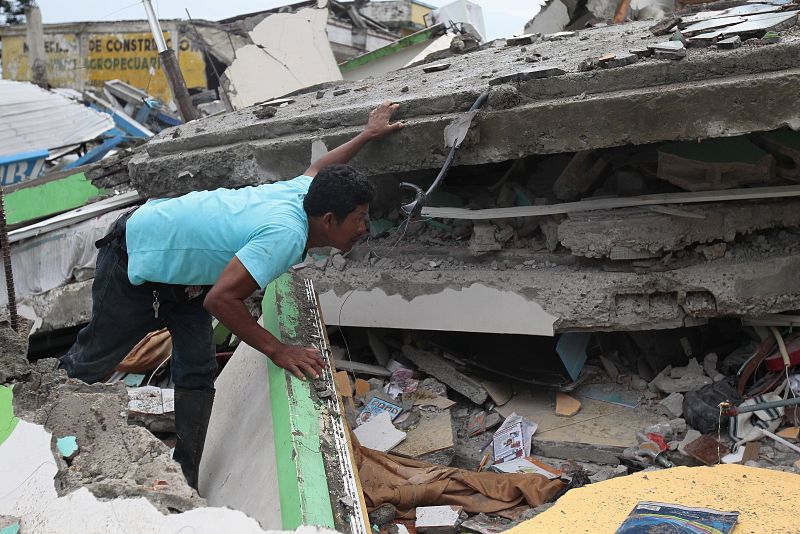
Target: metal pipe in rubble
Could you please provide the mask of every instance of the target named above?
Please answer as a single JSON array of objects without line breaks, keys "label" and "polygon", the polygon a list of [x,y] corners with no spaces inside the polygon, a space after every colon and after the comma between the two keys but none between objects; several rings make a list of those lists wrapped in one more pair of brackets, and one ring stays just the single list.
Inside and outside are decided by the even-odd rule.
[{"label": "metal pipe in rubble", "polygon": [[790,406],[796,405],[800,405],[800,397],[787,399],[739,407],[733,406],[726,407],[724,404],[722,409],[723,416],[735,416],[743,413],[747,413],[774,408]]},{"label": "metal pipe in rubble", "polygon": [[[409,189],[415,192],[415,200],[405,205],[401,206],[401,210],[410,217],[418,217],[427,201],[427,197],[437,190],[439,186],[446,176],[454,160],[455,154],[458,148],[458,143],[454,143],[450,150],[443,166],[432,184],[426,192],[414,184],[404,182],[400,184],[400,188]],[[481,108],[489,97],[490,91],[486,90],[480,94],[469,110],[470,113]]]},{"label": "metal pipe in rubble", "polygon": [[167,47],[160,24],[151,4],[150,0],[142,0],[144,5],[148,20],[159,54],[159,58],[172,94],[174,98],[180,114],[184,122],[188,122],[197,118],[197,113],[193,106],[180,68],[175,50]]},{"label": "metal pipe in rubble", "polygon": [[11,327],[16,332],[18,331],[19,323],[16,301],[11,259],[10,244],[8,238],[7,225],[4,207],[4,192],[2,187],[0,187],[0,247],[2,251],[5,276],[8,300],[8,304]]}]

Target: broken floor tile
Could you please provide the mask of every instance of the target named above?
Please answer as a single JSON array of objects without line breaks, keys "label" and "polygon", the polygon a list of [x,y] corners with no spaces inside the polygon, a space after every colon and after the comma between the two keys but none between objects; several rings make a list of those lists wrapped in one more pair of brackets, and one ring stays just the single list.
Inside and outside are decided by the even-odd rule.
[{"label": "broken floor tile", "polygon": [[630,65],[637,62],[639,58],[638,55],[631,53],[617,53],[614,58],[601,63],[602,68],[616,68],[625,66]]},{"label": "broken floor tile", "polygon": [[656,36],[668,35],[676,26],[681,23],[682,19],[679,17],[668,17],[663,19],[662,19],[652,26],[649,29],[652,34]]},{"label": "broken floor tile", "polygon": [[60,454],[66,459],[71,459],[78,453],[79,449],[76,436],[65,436],[57,439],[56,444]]},{"label": "broken floor tile", "polygon": [[700,34],[707,33],[711,30],[735,25],[745,21],[746,19],[737,16],[716,18],[696,23],[689,26],[683,29],[683,33],[688,36],[695,36]]},{"label": "broken floor tile", "polygon": [[765,32],[778,32],[792,27],[797,24],[798,15],[798,11],[790,11],[782,13],[769,13],[753,15],[747,17],[747,21],[725,28],[723,33],[727,36]]},{"label": "broken floor tile", "polygon": [[655,59],[660,59],[679,60],[685,58],[687,52],[683,49],[675,50],[663,50],[655,49],[654,54]]},{"label": "broken floor tile", "polygon": [[567,74],[564,70],[554,67],[540,67],[533,69],[514,73],[500,76],[490,80],[489,85],[492,86],[507,83],[517,83],[530,80],[547,78]]},{"label": "broken floor tile", "polygon": [[648,48],[654,51],[674,51],[683,50],[685,47],[684,43],[680,41],[666,41],[651,45],[648,45]]},{"label": "broken floor tile", "polygon": [[430,73],[442,71],[447,69],[452,65],[449,63],[441,63],[437,64],[428,65],[423,67],[423,71],[426,73]]},{"label": "broken floor tile", "polygon": [[406,437],[406,433],[398,430],[393,426],[390,414],[387,412],[383,412],[353,430],[361,445],[367,448],[383,452],[389,451],[403,441]]},{"label": "broken floor tile", "polygon": [[422,412],[419,423],[414,429],[408,429],[405,440],[393,449],[391,453],[411,458],[416,458],[454,447],[454,439],[451,416],[449,410],[442,412]]}]

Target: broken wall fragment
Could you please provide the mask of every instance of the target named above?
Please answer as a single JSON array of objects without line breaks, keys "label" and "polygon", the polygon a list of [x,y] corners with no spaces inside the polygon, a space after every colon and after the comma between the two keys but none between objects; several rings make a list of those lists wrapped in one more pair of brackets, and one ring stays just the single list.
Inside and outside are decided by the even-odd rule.
[{"label": "broken wall fragment", "polygon": [[236,50],[236,58],[224,73],[230,83],[228,91],[232,103],[237,109],[275,98],[318,83],[341,80],[342,78],[328,40],[326,32],[328,9],[306,8],[294,13],[278,13],[266,18],[249,33],[253,43]]}]

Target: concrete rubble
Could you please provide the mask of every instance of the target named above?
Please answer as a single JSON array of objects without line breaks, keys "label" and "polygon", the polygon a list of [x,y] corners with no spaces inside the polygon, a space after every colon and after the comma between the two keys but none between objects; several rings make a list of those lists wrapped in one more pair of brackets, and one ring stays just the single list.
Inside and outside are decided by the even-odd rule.
[{"label": "concrete rubble", "polygon": [[[479,136],[465,141],[446,185],[447,205],[476,210],[506,206],[551,205],[563,200],[644,195],[696,188],[673,178],[674,155],[697,158],[696,172],[717,178],[699,188],[706,191],[738,187],[737,171],[770,187],[795,171],[794,153],[748,135],[799,125],[793,106],[798,39],[795,28],[786,29],[778,46],[763,47],[750,40],[740,49],[691,48],[679,64],[646,57],[624,67],[579,72],[582,61],[662,42],[650,32],[650,22],[593,28],[557,39],[533,37],[527,45],[495,41],[467,54],[448,58],[449,69],[425,74],[422,65],[370,79],[369,84],[341,83],[350,93],[296,94],[269,119],[258,120],[250,108],[183,126],[153,139],[129,163],[131,182],[145,196],[176,195],[194,189],[238,186],[289,178],[304,170],[316,141],[334,147],[358,131],[371,107],[387,98],[400,103],[398,118],[408,123],[404,131],[382,144],[367,147],[352,163],[374,177],[380,191],[371,217],[396,228],[404,224],[397,211],[399,181],[428,181],[443,160],[442,132],[487,86],[492,88],[488,102],[472,123]],[[796,199],[779,198],[725,202],[723,189],[718,201],[694,205],[632,207],[543,217],[525,217],[477,222],[448,218],[407,225],[403,231],[374,236],[343,261],[334,256],[334,270],[308,266],[302,273],[314,279],[328,322],[352,326],[451,329],[545,335],[577,329],[635,330],[701,324],[715,317],[776,313],[797,308],[800,295],[791,276],[798,246]],[[745,172],[747,162],[733,163],[727,171],[702,154],[724,151],[712,142],[719,137],[734,138],[729,146],[751,146],[761,173]],[[482,321],[461,315],[450,322],[448,313],[429,315],[425,309],[453,306],[454,313],[518,297],[516,305],[488,310]],[[710,138],[693,152],[671,150],[677,143]],[[526,61],[533,51],[540,58],[529,76]],[[724,103],[733,99],[742,103],[734,115]],[[614,117],[614,121],[585,121],[586,116]],[[516,325],[520,312],[534,318]],[[315,264],[328,265],[320,254]]]},{"label": "concrete rubble", "polygon": [[[566,492],[619,479],[728,462],[800,475],[797,453],[800,408],[788,405],[768,415],[779,440],[759,434],[750,412],[734,413],[744,399],[790,398],[800,345],[791,331],[800,303],[800,118],[796,105],[800,68],[800,33],[795,5],[723,5],[716,14],[682,13],[663,19],[587,28],[585,23],[612,17],[615,4],[551,0],[520,37],[451,47],[395,72],[352,82],[343,80],[324,32],[330,30],[329,8],[359,18],[356,7],[320,1],[289,11],[233,21],[247,31],[227,46],[210,25],[202,33],[229,50],[224,84],[234,110],[162,130],[142,145],[86,171],[96,186],[155,198],[220,187],[237,187],[292,178],[322,153],[358,133],[372,107],[387,99],[400,104],[396,118],[407,122],[400,134],[365,148],[353,161],[377,186],[369,236],[349,253],[318,248],[291,271],[302,301],[297,338],[327,346],[338,372],[309,385],[308,402],[325,415],[304,428],[264,410],[257,422],[259,439],[272,443],[273,424],[287,423],[286,437],[319,441],[325,479],[346,485],[345,466],[332,452],[353,452],[351,433],[362,447],[408,461],[480,472],[535,475],[565,486],[549,503],[468,514],[459,506],[418,506],[405,516],[389,500],[362,506],[349,494],[331,496],[339,515],[360,513],[384,532],[500,532],[542,515]],[[169,452],[175,424],[168,413],[135,414],[117,373],[105,384],[88,385],[67,379],[52,357],[90,316],[93,241],[117,211],[108,211],[87,222],[60,230],[83,242],[53,281],[31,269],[19,282],[20,310],[32,343],[0,322],[0,400],[12,384],[14,414],[41,444],[47,439],[48,473],[36,475],[37,489],[61,513],[72,501],[107,515],[105,505],[137,499],[140,515],[173,526],[202,514],[259,533],[279,513],[260,509],[244,486],[228,477],[272,473],[274,449],[257,463],[216,453],[207,455],[209,502],[188,486]],[[269,375],[266,360],[222,328],[214,329],[218,360],[225,364],[236,349],[240,356],[219,381],[229,392],[209,434],[217,452],[233,441],[240,447],[260,447],[248,430],[228,427],[247,397],[277,398],[269,388],[287,386],[287,397],[307,390],[279,375],[257,383],[251,377]],[[453,169],[416,220],[402,215],[400,183],[431,184],[451,145],[461,143]],[[26,523],[37,511],[25,485],[12,507],[0,499],[0,529]],[[17,266],[57,234],[18,238]],[[133,383],[169,387],[169,367],[130,377]],[[659,2],[639,2],[630,14],[636,19],[668,13]],[[253,84],[253,70],[267,72],[286,84]],[[485,89],[491,93],[478,113],[465,113]],[[228,505],[234,493],[237,512],[207,505]],[[275,31],[290,27],[289,41]],[[398,1],[383,9],[410,7]]]}]

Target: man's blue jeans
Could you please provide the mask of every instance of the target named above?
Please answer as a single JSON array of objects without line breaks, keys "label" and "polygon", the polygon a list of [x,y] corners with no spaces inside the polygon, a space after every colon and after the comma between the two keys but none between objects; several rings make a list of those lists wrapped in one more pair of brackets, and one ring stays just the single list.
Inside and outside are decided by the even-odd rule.
[{"label": "man's blue jeans", "polygon": [[[113,244],[107,244],[99,249],[92,291],[92,321],[78,333],[76,342],[59,360],[69,376],[91,383],[106,379],[136,344],[149,332],[166,327],[172,336],[173,351],[170,363],[173,382],[177,388],[193,390],[214,390],[213,378],[217,368],[213,343],[211,316],[203,307],[204,292],[192,299],[180,298],[184,286],[153,286],[149,284],[135,286],[130,283],[127,274],[127,262],[118,253]],[[122,236],[122,242],[117,245],[124,247],[125,223],[127,218],[123,217],[112,226],[112,232]],[[157,297],[159,304],[157,318],[153,305]]]}]

